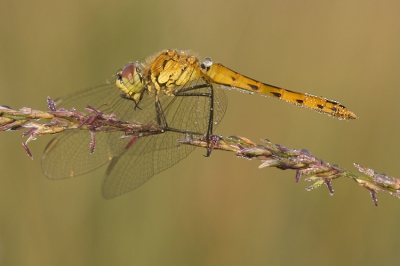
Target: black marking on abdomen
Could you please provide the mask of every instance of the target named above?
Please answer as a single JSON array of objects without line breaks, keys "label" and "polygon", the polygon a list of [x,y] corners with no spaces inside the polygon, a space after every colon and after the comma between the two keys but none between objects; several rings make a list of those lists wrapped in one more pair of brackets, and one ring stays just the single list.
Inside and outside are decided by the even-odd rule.
[{"label": "black marking on abdomen", "polygon": [[273,92],[271,92],[272,95],[278,98],[282,97],[281,96],[281,93]]},{"label": "black marking on abdomen", "polygon": [[296,98],[296,102],[299,104],[303,104],[305,102],[303,100],[297,99]]},{"label": "black marking on abdomen", "polygon": [[319,104],[316,106],[320,109],[323,109],[324,107],[324,106]]},{"label": "black marking on abdomen", "polygon": [[248,85],[253,89],[251,90],[258,91],[259,88],[255,85],[249,84]]}]

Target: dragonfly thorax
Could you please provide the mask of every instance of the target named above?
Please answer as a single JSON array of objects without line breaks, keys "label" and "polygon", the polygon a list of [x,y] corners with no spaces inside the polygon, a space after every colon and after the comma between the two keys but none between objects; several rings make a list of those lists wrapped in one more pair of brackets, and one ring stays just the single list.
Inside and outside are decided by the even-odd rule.
[{"label": "dragonfly thorax", "polygon": [[169,50],[165,50],[155,57],[148,61],[148,66],[144,68],[144,78],[157,90],[157,94],[161,91],[168,95],[174,95],[174,91],[194,80],[205,77],[201,71],[200,64],[197,57],[185,51]]}]

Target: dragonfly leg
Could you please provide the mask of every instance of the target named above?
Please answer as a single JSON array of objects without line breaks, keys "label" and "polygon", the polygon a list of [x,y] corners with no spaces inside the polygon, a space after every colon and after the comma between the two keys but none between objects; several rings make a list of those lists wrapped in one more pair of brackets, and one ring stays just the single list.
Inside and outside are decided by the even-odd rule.
[{"label": "dragonfly leg", "polygon": [[149,91],[147,89],[143,89],[140,94],[140,96],[138,100],[136,100],[132,97],[131,97],[124,93],[121,93],[120,96],[121,98],[133,101],[135,105],[134,110],[138,109],[141,110],[143,109],[139,107],[139,103],[140,103],[142,99],[144,94]]},{"label": "dragonfly leg", "polygon": [[140,101],[141,100],[137,101],[130,97],[126,96],[126,94],[122,93],[121,92],[120,97],[124,99],[133,101],[135,105],[134,110],[136,110],[136,108],[140,110],[142,110],[138,105]]},{"label": "dragonfly leg", "polygon": [[155,102],[155,106],[157,117],[157,121],[158,125],[162,126],[163,127],[168,128],[168,123],[165,116],[163,109],[160,102],[158,100]]},{"label": "dragonfly leg", "polygon": [[[213,133],[213,129],[214,107],[214,89],[212,84],[210,83],[203,83],[205,84],[201,84],[184,88],[180,90],[173,95],[178,96],[186,96],[184,97],[193,96],[210,97],[209,114],[207,129],[207,132],[203,132],[205,135],[206,140],[207,144],[207,151],[205,156],[207,157],[211,155],[211,152],[213,148],[215,141],[212,140]],[[209,92],[196,92],[196,90],[201,89],[203,88],[209,88]]]}]

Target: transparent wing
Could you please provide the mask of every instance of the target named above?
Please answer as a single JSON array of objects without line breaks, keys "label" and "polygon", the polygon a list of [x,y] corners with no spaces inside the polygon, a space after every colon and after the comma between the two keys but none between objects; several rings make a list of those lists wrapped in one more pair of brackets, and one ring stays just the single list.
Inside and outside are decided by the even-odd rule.
[{"label": "transparent wing", "polygon": [[81,112],[85,112],[85,108],[89,105],[105,113],[109,114],[114,113],[120,121],[131,121],[150,122],[155,119],[154,104],[154,96],[145,93],[142,99],[138,105],[139,108],[135,108],[135,104],[132,100],[128,100],[121,97],[121,92],[115,85],[116,77],[112,77],[104,82],[83,90],[79,91],[56,100],[57,104],[57,109],[61,107],[69,110],[73,108]]},{"label": "transparent wing", "polygon": [[[168,131],[162,134],[140,138],[128,149],[125,149],[127,142],[131,140],[126,138],[125,143],[118,141],[114,138],[108,138],[109,145],[114,151],[112,160],[107,170],[103,187],[103,196],[106,198],[112,198],[136,188],[144,183],[154,175],[169,168],[187,156],[194,150],[194,146],[184,145],[179,145],[177,140],[193,136],[193,134],[188,134]],[[212,98],[198,95],[209,93],[211,89],[210,87],[206,87],[191,90],[190,93],[183,96],[161,96],[160,100],[165,116],[167,122],[169,126],[183,131],[198,132],[197,136],[203,136],[207,131],[210,115],[210,102]],[[214,102],[213,115],[213,119],[214,127],[216,127],[226,111],[226,98],[223,90],[213,87],[213,98]],[[197,80],[182,87],[181,90],[201,84],[207,84],[203,81]]]},{"label": "transparent wing", "polygon": [[[107,133],[100,132],[95,134],[95,152],[91,155],[90,150],[91,134],[86,131],[77,131],[75,130],[70,132],[66,131],[56,136],[46,147],[42,157],[42,169],[45,175],[51,179],[61,179],[81,175],[89,172],[101,166],[110,161],[112,156],[116,156],[125,151],[121,147],[125,146],[125,141],[122,139],[123,133],[119,132]],[[120,121],[140,121],[149,123],[155,119],[154,99],[146,94],[139,106],[143,109],[135,108],[135,102],[121,98],[119,89],[115,87],[115,78],[111,78],[111,83],[107,81],[56,100],[57,104],[57,108],[63,108],[70,110],[73,108],[80,112],[85,112],[85,108],[89,105],[108,114],[114,113]],[[110,149],[110,144],[120,149]]]},{"label": "transparent wing", "polygon": [[106,142],[108,135],[100,133],[96,135],[96,148],[93,154],[90,153],[90,146],[91,138],[90,133],[83,131],[80,132],[65,132],[52,139],[46,147],[42,157],[42,170],[47,177],[51,179],[59,179],[72,177],[86,173],[95,169],[103,165],[111,159],[108,153]]},{"label": "transparent wing", "polygon": [[123,153],[118,156],[113,157],[107,169],[103,185],[103,196],[106,198],[112,198],[132,190],[138,187],[150,179],[153,175],[163,171],[169,168],[184,158],[195,149],[193,146],[183,145],[178,145],[177,139],[184,137],[174,132],[166,132],[166,133],[154,136],[139,138],[135,144]]}]

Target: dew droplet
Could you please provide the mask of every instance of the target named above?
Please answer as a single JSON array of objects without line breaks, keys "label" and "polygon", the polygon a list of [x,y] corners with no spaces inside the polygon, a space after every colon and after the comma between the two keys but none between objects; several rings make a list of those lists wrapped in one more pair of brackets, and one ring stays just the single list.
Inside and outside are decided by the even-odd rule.
[{"label": "dew droplet", "polygon": [[206,57],[203,62],[202,64],[206,67],[210,67],[213,63],[211,58],[210,57]]}]

